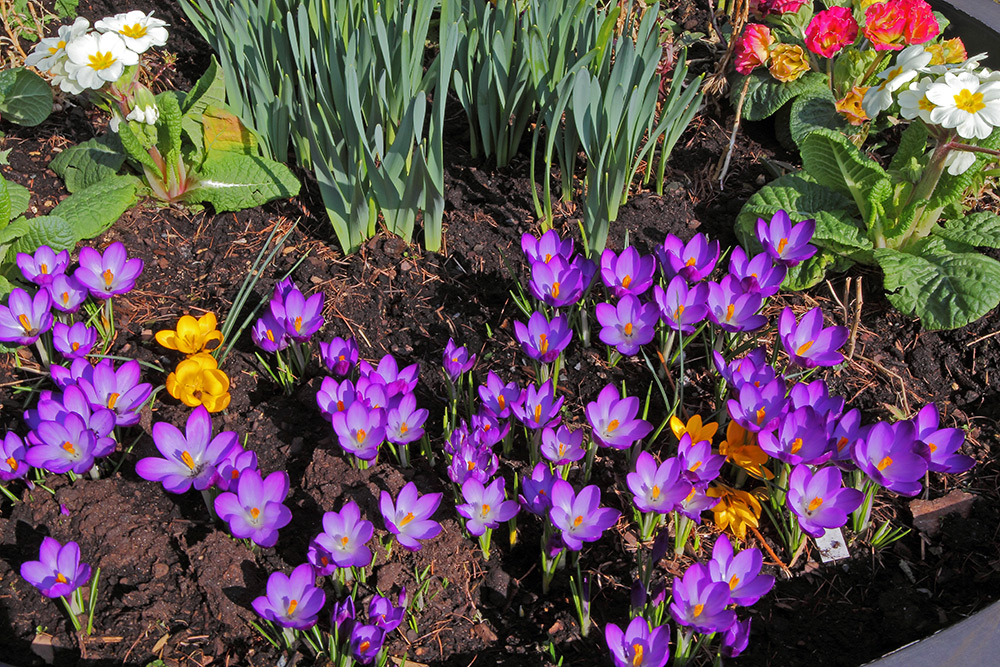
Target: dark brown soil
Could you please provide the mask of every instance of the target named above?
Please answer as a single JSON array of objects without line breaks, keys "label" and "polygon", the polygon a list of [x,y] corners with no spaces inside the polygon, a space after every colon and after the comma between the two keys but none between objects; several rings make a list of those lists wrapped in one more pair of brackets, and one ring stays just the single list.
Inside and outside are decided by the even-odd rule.
[{"label": "dark brown soil", "polygon": [[[444,469],[418,458],[410,470],[383,460],[365,472],[352,469],[339,450],[313,399],[323,372],[315,361],[300,389],[287,398],[263,371],[245,334],[223,366],[233,382],[231,407],[214,422],[245,437],[264,471],[288,470],[294,521],[273,549],[249,549],[207,518],[198,494],[173,495],[135,475],[135,460],[155,453],[148,429],[156,420],[182,424],[190,412],[163,392],[130,435],[138,440],[116,474],[98,481],[49,477],[51,492],[11,485],[24,501],[0,507],[0,660],[17,666],[46,664],[41,643],[53,644],[55,665],[147,665],[159,658],[167,665],[275,665],[278,654],[250,627],[252,599],[263,593],[268,573],[303,563],[309,539],[321,530],[321,515],[352,497],[381,532],[376,499],[382,489],[395,493],[409,480],[425,491],[451,492]],[[298,225],[256,289],[256,300],[266,299],[275,280],[307,254],[292,276],[301,288],[326,294],[324,337],[353,335],[370,361],[390,352],[404,363],[421,363],[418,403],[431,411],[430,432],[438,447],[446,390],[438,366],[449,336],[480,355],[475,377],[483,379],[488,369],[523,384],[534,379],[513,337],[513,321],[521,316],[509,296],[521,269],[520,234],[537,231],[523,157],[502,172],[469,157],[460,132],[448,144],[446,248],[436,254],[381,233],[350,258],[339,254],[321,217],[322,206],[309,180],[300,198],[234,214],[196,213],[146,202],[129,212],[94,245],[120,240],[147,264],[137,289],[115,303],[119,334],[114,353],[171,369],[178,359],[153,341],[153,332],[173,326],[181,314],[214,311],[221,319],[246,316],[231,311],[232,300],[269,231]],[[852,363],[826,379],[871,421],[937,401],[946,423],[968,429],[968,452],[979,460],[975,470],[959,477],[931,476],[931,498],[958,486],[979,496],[968,519],[949,518],[933,540],[912,534],[887,550],[873,552],[859,541],[849,561],[821,566],[810,552],[790,579],[781,576],[774,590],[750,610],[754,620],[750,649],[734,665],[858,665],[967,616],[1000,596],[996,557],[1000,519],[996,459],[1000,345],[998,313],[955,332],[926,332],[887,306],[877,275],[856,270],[850,279],[863,281],[865,309]],[[522,516],[515,546],[498,530],[493,558],[484,562],[474,541],[462,537],[458,516],[446,503],[438,513],[445,531],[418,553],[378,553],[367,591],[414,587],[415,572],[430,568],[429,604],[417,614],[419,631],[402,630],[391,637],[391,655],[430,665],[610,665],[602,637],[605,623],[626,623],[635,535],[624,524],[584,551],[581,563],[594,576],[594,629],[581,638],[565,574],[558,576],[549,595],[541,596],[537,522]],[[743,202],[770,176],[764,162],[780,152],[761,127],[742,135],[724,191],[708,179],[727,142],[731,116],[712,108],[694,122],[675,151],[664,196],[637,191],[612,229],[609,246],[620,250],[627,232],[631,243],[647,253],[671,231],[685,239],[698,230],[732,244],[732,223]],[[85,561],[102,568],[94,635],[78,647],[61,610],[20,578],[19,566],[34,557],[44,535],[79,542]],[[99,114],[75,105],[32,130],[4,124],[0,149],[13,149],[4,176],[32,188],[32,212],[43,215],[67,193],[47,165],[57,151],[100,133]],[[608,382],[625,382],[631,395],[644,395],[651,378],[644,363],[629,359],[609,368],[601,349],[569,348],[564,389],[573,415]],[[174,25],[170,48],[179,54],[166,79],[185,87],[204,67],[208,52],[173,5],[156,10]],[[0,427],[24,434],[20,417],[27,395],[13,389],[27,377],[8,356],[0,365]],[[838,324],[849,318],[837,303],[846,290],[843,275],[805,294],[789,295],[780,304],[821,304]],[[625,465],[621,456],[599,457],[596,481],[607,489],[624,487]],[[876,513],[910,525],[906,501],[884,494]],[[696,377],[684,409],[705,414],[716,409]],[[578,237],[575,210],[568,206],[556,221],[560,232]],[[106,4],[81,2],[81,13],[93,19],[109,12]],[[660,575],[667,580],[687,563],[665,560]],[[622,509],[628,499],[607,491],[605,502]],[[508,476],[525,464],[509,460],[500,470]],[[149,370],[143,379],[161,385],[165,375]],[[704,552],[713,530],[702,526]],[[456,107],[454,124],[465,123]]]}]

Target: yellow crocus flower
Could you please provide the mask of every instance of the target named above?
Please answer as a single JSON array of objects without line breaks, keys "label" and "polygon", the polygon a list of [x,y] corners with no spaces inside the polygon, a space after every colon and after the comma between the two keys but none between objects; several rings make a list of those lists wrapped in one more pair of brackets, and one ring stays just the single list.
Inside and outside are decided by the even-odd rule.
[{"label": "yellow crocus flower", "polygon": [[728,460],[746,471],[752,476],[759,479],[774,479],[774,473],[763,465],[768,462],[770,457],[756,444],[756,435],[748,431],[734,421],[731,421],[727,428],[726,440],[719,445],[719,453],[727,456]]},{"label": "yellow crocus flower", "polygon": [[175,330],[159,330],[155,335],[157,342],[168,349],[177,350],[189,356],[214,350],[222,344],[223,338],[222,333],[217,328],[217,319],[214,313],[209,312],[197,319],[189,315],[184,315],[179,319]]},{"label": "yellow crocus flower", "polygon": [[718,498],[719,502],[712,508],[716,525],[721,530],[729,530],[735,536],[741,540],[746,538],[747,525],[755,529],[759,527],[759,519],[762,509],[759,501],[751,493],[721,485],[710,487],[707,491],[708,496]]},{"label": "yellow crocus flower", "polygon": [[199,353],[191,356],[179,363],[175,371],[166,378],[166,388],[169,394],[191,408],[204,405],[209,412],[219,412],[229,405],[231,398],[229,393],[230,381],[227,375],[217,367],[217,362],[209,353]]},{"label": "yellow crocus flower", "polygon": [[714,422],[703,424],[701,416],[696,414],[690,418],[686,424],[681,419],[676,416],[672,416],[670,420],[670,427],[676,438],[680,440],[686,432],[690,434],[692,443],[697,443],[703,441],[707,441],[711,443],[718,429],[718,424]]}]

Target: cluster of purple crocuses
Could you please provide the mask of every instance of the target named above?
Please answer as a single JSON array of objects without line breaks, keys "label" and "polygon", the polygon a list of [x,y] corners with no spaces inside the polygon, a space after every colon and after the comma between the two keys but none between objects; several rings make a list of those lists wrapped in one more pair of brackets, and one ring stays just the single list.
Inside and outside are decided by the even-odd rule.
[{"label": "cluster of purple crocuses", "polygon": [[298,288],[290,278],[285,278],[276,285],[264,315],[255,322],[251,329],[251,338],[260,349],[275,355],[278,367],[276,372],[268,370],[288,394],[292,391],[305,370],[310,358],[309,340],[326,323],[323,314],[324,296],[321,291],[307,298]]}]

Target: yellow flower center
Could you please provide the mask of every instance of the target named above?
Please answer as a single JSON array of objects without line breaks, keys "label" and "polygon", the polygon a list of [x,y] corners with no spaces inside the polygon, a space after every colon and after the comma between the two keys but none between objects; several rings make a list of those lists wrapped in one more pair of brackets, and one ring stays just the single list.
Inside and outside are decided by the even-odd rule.
[{"label": "yellow flower center", "polygon": [[256,520],[260,514],[260,509],[256,507],[253,507],[250,511],[251,518]]},{"label": "yellow flower center", "polygon": [[71,455],[75,455],[76,451],[74,446],[71,442],[67,441],[62,444],[62,448]]},{"label": "yellow flower center", "polygon": [[473,461],[469,461],[467,464],[467,470],[471,472],[475,467],[476,465],[477,464]]},{"label": "yellow flower center", "polygon": [[110,288],[114,279],[114,274],[110,269],[106,269],[102,274],[107,288]]},{"label": "yellow flower center", "polygon": [[192,470],[196,469],[195,468],[195,464],[191,455],[188,451],[182,451],[181,458],[182,462]]},{"label": "yellow flower center", "polygon": [[414,519],[415,518],[412,512],[408,512],[405,516],[400,523],[400,526],[404,526]]},{"label": "yellow flower center", "polygon": [[620,424],[619,425],[619,421],[615,419],[610,422],[607,427],[607,432],[612,432],[618,428]]},{"label": "yellow flower center", "polygon": [[120,393],[111,393],[108,398],[107,407],[112,410],[115,408],[116,403],[120,396]]},{"label": "yellow flower center", "polygon": [[779,254],[783,252],[789,241],[787,238],[781,238],[778,245],[777,249]]},{"label": "yellow flower center", "polygon": [[633,325],[630,321],[628,324],[627,322],[624,328],[624,332],[626,336],[631,336],[632,334],[633,329]]},{"label": "yellow flower center", "polygon": [[68,582],[66,578],[62,573],[58,572],[56,574],[56,581],[59,583],[64,584]]},{"label": "yellow flower center", "polygon": [[932,453],[936,452],[937,448],[938,448],[936,444],[934,443],[928,443],[928,446],[931,453]]},{"label": "yellow flower center", "polygon": [[727,307],[725,321],[730,321],[734,314],[735,310],[735,305],[730,303]]},{"label": "yellow flower center", "polygon": [[796,355],[801,356],[805,354],[811,347],[815,341],[807,341],[798,347],[796,351]]},{"label": "yellow flower center", "polygon": [[696,262],[696,258],[692,257],[687,260],[685,264],[686,267],[690,267],[695,266]]},{"label": "yellow flower center", "polygon": [[537,405],[535,408],[534,413],[534,418],[536,423],[540,422],[541,414],[541,409],[542,411],[541,405]]},{"label": "yellow flower center", "polygon": [[685,304],[680,304],[674,312],[673,317],[674,320],[680,320],[682,316],[685,309]]},{"label": "yellow flower center", "polygon": [[298,601],[294,599],[291,599],[288,605],[287,616],[291,616],[294,612],[297,606]]},{"label": "yellow flower center", "polygon": [[48,274],[48,269],[47,265],[43,263],[43,264],[40,265],[40,272],[43,276],[44,275]]},{"label": "yellow flower center", "polygon": [[370,648],[371,644],[368,640],[364,640],[359,646],[359,652],[363,654]]},{"label": "yellow flower center", "polygon": [[632,278],[630,275],[626,275],[622,280],[622,287],[627,289],[631,283],[632,282]]},{"label": "yellow flower center", "polygon": [[265,334],[269,341],[274,342],[275,340],[274,335],[271,329],[266,329]]},{"label": "yellow flower center", "polygon": [[123,26],[120,32],[123,36],[135,39],[141,38],[147,34],[147,27],[139,23],[137,23],[130,26]]},{"label": "yellow flower center", "polygon": [[506,403],[505,399],[503,395],[499,395],[497,399],[498,405],[501,410],[501,411],[505,410],[505,403]]},{"label": "yellow flower center", "polygon": [[651,490],[651,496],[650,496],[653,501],[657,500],[661,493],[661,491],[659,487],[655,485],[654,485]]},{"label": "yellow flower center", "polygon": [[13,457],[6,458],[6,463],[9,467],[12,472],[17,472],[19,464]]},{"label": "yellow flower center", "polygon": [[808,511],[812,512],[819,508],[822,504],[824,500],[822,497],[817,496],[811,501],[807,507]]},{"label": "yellow flower center", "polygon": [[790,454],[796,454],[801,448],[803,444],[802,439],[797,437],[793,440],[792,445],[790,449]]},{"label": "yellow flower center", "polygon": [[18,314],[18,320],[26,334],[30,335],[32,328],[26,314]]},{"label": "yellow flower center", "polygon": [[732,591],[737,587],[740,582],[738,575],[733,575],[729,582],[729,586]]},{"label": "yellow flower center", "polygon": [[582,515],[575,517],[573,524],[574,527],[578,527],[582,524],[583,520],[583,516]]},{"label": "yellow flower center", "polygon": [[838,451],[842,451],[848,442],[848,438],[844,437],[842,437],[838,440],[837,445],[837,447]]},{"label": "yellow flower center", "polygon": [[918,103],[918,108],[925,111],[930,111],[934,109],[935,105],[929,100],[925,96],[920,99]]},{"label": "yellow flower center", "polygon": [[64,291],[61,296],[64,305],[68,305],[69,301],[69,293]]},{"label": "yellow flower center", "polygon": [[764,408],[761,408],[756,411],[756,422],[758,425],[762,424],[766,415],[766,412]]},{"label": "yellow flower center", "polygon": [[341,539],[341,543],[343,547],[347,546],[349,542],[349,537],[344,535]]},{"label": "yellow flower center", "polygon": [[301,331],[302,318],[301,316],[297,316],[294,321],[294,327],[297,333]]},{"label": "yellow flower center", "polygon": [[547,353],[549,347],[549,343],[547,335],[543,333],[539,335],[539,349],[542,355]]},{"label": "yellow flower center", "polygon": [[560,282],[557,281],[553,283],[552,287],[551,294],[553,298],[558,298],[560,291]]},{"label": "yellow flower center", "polygon": [[[88,56],[91,69],[99,71],[111,67],[116,61],[114,54],[110,51],[106,52],[97,51],[96,53]],[[105,271],[106,274],[111,272]]]},{"label": "yellow flower center", "polygon": [[973,93],[967,89],[963,89],[960,93],[954,96],[954,100],[957,108],[971,114],[975,114],[985,108],[986,104],[983,101],[983,94],[980,92]]},{"label": "yellow flower center", "polygon": [[400,427],[400,431],[403,435],[404,434],[408,432],[408,425],[404,422],[403,422]]},{"label": "yellow flower center", "polygon": [[693,613],[694,617],[698,617],[702,614],[704,609],[704,605],[702,604],[696,604],[694,608]]},{"label": "yellow flower center", "polygon": [[644,658],[644,648],[641,644],[635,643],[637,644],[633,644],[633,656],[632,663],[633,667],[639,667],[642,665]]},{"label": "yellow flower center", "polygon": [[74,341],[71,346],[72,350],[72,351],[76,352],[79,348],[80,347],[80,343]]},{"label": "yellow flower center", "polygon": [[876,466],[879,471],[883,471],[893,463],[893,459],[889,456],[885,456]]},{"label": "yellow flower center", "polygon": [[367,436],[366,430],[362,429],[358,429],[356,437],[359,444],[364,442]]},{"label": "yellow flower center", "polygon": [[66,44],[65,40],[60,40],[55,47],[50,47],[47,51],[51,54],[49,55],[53,55],[61,49],[65,48]]},{"label": "yellow flower center", "polygon": [[482,507],[482,516],[488,516],[491,510],[491,506],[488,504],[483,504]]},{"label": "yellow flower center", "polygon": [[701,466],[703,462],[700,460],[695,462],[690,466],[689,470],[692,472],[696,472]]}]

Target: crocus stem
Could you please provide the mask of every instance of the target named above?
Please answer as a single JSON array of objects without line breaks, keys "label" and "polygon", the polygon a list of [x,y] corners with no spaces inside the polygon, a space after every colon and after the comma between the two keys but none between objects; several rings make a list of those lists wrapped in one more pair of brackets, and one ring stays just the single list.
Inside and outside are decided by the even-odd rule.
[{"label": "crocus stem", "polygon": [[115,338],[115,332],[113,308],[113,303],[111,298],[107,298],[104,303],[104,314],[105,322],[104,322],[106,333],[107,331],[105,342],[107,347]]},{"label": "crocus stem", "polygon": [[46,346],[43,342],[41,336],[34,342],[39,355],[39,360],[43,368],[48,369],[50,364],[50,357]]},{"label": "crocus stem", "polygon": [[4,486],[0,485],[0,492],[14,503],[20,502],[20,499],[15,496]]},{"label": "crocus stem", "polygon": [[202,490],[201,492],[210,517],[213,522],[217,521],[218,517],[214,508],[214,494],[211,487]]},{"label": "crocus stem", "polygon": [[675,540],[674,551],[675,557],[683,555],[685,546],[694,524],[692,520],[678,512],[674,512],[675,536]]},{"label": "crocus stem", "polygon": [[79,616],[83,614],[82,606],[76,598],[77,591],[74,591],[73,598],[69,599],[65,596],[60,596],[60,599],[68,613],[75,630],[80,633],[81,627]]},{"label": "crocus stem", "polygon": [[648,512],[643,514],[641,521],[641,536],[640,538],[642,542],[647,542],[651,540],[656,529],[661,525],[662,521],[663,515],[655,512]]},{"label": "crocus stem", "polygon": [[486,528],[484,534],[478,537],[484,560],[488,561],[490,556],[491,538],[492,529]]}]

